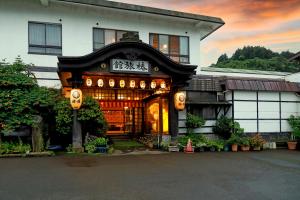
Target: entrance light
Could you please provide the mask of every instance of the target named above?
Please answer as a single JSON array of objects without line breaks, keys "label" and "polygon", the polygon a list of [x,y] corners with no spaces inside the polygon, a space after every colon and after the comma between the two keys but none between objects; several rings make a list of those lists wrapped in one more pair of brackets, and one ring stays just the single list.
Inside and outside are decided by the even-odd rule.
[{"label": "entrance light", "polygon": [[104,82],[103,79],[98,79],[97,83],[98,85],[98,87],[103,87],[104,86]]},{"label": "entrance light", "polygon": [[160,83],[160,87],[163,89],[167,88],[166,87],[166,85],[165,81],[163,81]]},{"label": "entrance light", "polygon": [[135,80],[130,80],[130,88],[134,88],[135,86]]},{"label": "entrance light", "polygon": [[82,91],[79,89],[72,89],[70,93],[70,103],[72,107],[74,110],[78,110],[81,106],[82,102]]},{"label": "entrance light", "polygon": [[157,88],[156,87],[156,82],[153,80],[151,83],[150,87],[153,89]]},{"label": "entrance light", "polygon": [[141,89],[145,89],[146,85],[145,81],[140,81],[140,85]]},{"label": "entrance light", "polygon": [[88,87],[92,86],[92,79],[91,78],[87,78],[86,80],[86,84]]},{"label": "entrance light", "polygon": [[119,84],[121,88],[124,88],[125,86],[125,80],[120,80]]},{"label": "entrance light", "polygon": [[114,79],[109,79],[109,85],[110,87],[114,87],[115,86],[115,82]]}]

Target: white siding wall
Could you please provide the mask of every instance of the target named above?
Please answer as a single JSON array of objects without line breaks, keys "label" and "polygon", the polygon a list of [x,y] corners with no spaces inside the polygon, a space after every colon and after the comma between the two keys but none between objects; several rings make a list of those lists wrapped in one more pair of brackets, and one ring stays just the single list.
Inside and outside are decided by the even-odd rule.
[{"label": "white siding wall", "polygon": [[[200,61],[200,31],[193,23],[173,18],[127,11],[122,11],[111,9],[98,7],[69,4],[50,1],[49,6],[42,6],[38,0],[30,0],[26,1],[20,0],[9,1],[5,0],[0,0],[0,23],[1,27],[0,36],[0,60],[4,59],[11,63],[19,54],[25,63],[32,63],[37,66],[57,67],[57,56],[45,55],[28,54],[28,22],[32,21],[56,23],[62,24],[62,46],[63,56],[81,56],[92,52],[93,48],[93,35],[92,33],[93,27],[138,31],[141,39],[144,43],[149,43],[149,33],[156,33],[189,36],[190,40],[190,63],[194,65],[199,65]],[[58,78],[57,74],[53,73],[52,77]],[[56,85],[57,81],[52,84]]]},{"label": "white siding wall", "polygon": [[[241,127],[245,129],[245,132],[264,132],[269,133],[280,132],[289,132],[290,128],[287,122],[287,118],[293,115],[299,116],[299,108],[300,96],[293,92],[266,92],[246,91],[234,91],[234,119],[240,123]],[[227,116],[230,117],[233,110],[229,110]],[[231,96],[226,94],[226,97],[230,97],[227,101],[231,101]],[[281,99],[281,117],[280,114],[280,97]],[[257,116],[257,107],[258,109],[258,119]],[[281,119],[281,129],[280,126],[280,117]]]}]

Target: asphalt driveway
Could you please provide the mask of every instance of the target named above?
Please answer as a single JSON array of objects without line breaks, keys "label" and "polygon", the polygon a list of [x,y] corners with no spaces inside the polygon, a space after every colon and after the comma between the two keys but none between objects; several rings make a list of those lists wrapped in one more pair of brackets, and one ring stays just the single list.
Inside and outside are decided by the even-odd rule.
[{"label": "asphalt driveway", "polygon": [[284,150],[274,150],[276,151],[225,153],[227,152],[213,153],[197,153],[189,155],[181,153],[176,153],[156,155],[112,156],[61,156],[45,158],[20,158],[0,159],[0,200],[16,200],[20,199],[29,200],[41,199],[46,200],[50,199],[57,200],[63,199],[72,200],[107,199],[126,200],[163,199],[167,200],[184,199],[231,199],[300,199],[300,151],[296,152]]}]

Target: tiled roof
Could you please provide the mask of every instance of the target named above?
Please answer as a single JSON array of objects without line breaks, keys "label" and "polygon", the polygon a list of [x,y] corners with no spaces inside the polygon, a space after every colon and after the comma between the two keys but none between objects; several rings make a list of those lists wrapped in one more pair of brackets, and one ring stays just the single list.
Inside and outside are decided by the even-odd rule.
[{"label": "tiled roof", "polygon": [[284,76],[292,74],[289,72],[285,72],[269,71],[254,70],[242,69],[224,68],[207,67],[203,67],[202,69],[201,67],[201,71],[216,72],[233,73],[251,74],[269,75]]},{"label": "tiled roof", "polygon": [[189,82],[189,86],[185,88],[186,90],[195,91],[222,91],[220,83],[220,80],[212,77],[205,77],[197,76],[193,76],[193,77]]},{"label": "tiled roof", "polygon": [[300,86],[296,83],[286,81],[266,80],[252,80],[234,79],[226,79],[225,81],[225,85],[227,90],[238,90],[257,91],[277,91],[296,92],[300,92]]}]

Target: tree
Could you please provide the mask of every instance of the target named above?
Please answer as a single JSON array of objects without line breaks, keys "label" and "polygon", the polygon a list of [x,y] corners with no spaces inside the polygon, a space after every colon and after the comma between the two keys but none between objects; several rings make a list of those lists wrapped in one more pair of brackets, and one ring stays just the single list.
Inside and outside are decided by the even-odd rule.
[{"label": "tree", "polygon": [[[99,135],[104,133],[106,129],[106,122],[102,111],[97,101],[91,97],[89,96],[84,98],[83,103],[81,107],[78,112],[78,121],[80,121],[82,125],[82,130],[85,135],[88,132],[95,135]],[[59,133],[64,135],[71,134],[72,130],[72,124],[73,116],[72,109],[70,103],[68,99],[61,97],[55,106],[56,118],[56,129]]]},{"label": "tree", "polygon": [[15,62],[11,64],[2,62],[0,65],[0,132],[7,135],[23,126],[32,127],[36,125],[36,116],[39,115],[45,118],[50,114],[46,112],[52,109],[57,95],[57,91],[48,89],[43,87],[39,87],[34,77],[30,72],[29,67],[32,67],[26,64],[18,57]]},{"label": "tree", "polygon": [[222,54],[219,58],[217,64],[213,64],[209,67],[228,68],[244,69],[259,70],[272,71],[295,72],[300,72],[300,65],[294,61],[290,61],[287,59],[293,56],[293,54],[287,51],[285,52],[277,53],[263,47],[255,46],[257,47],[248,46],[241,49],[237,49],[231,58],[226,58],[226,54]]},{"label": "tree", "polygon": [[222,54],[218,59],[217,63],[225,62],[228,61],[228,57],[226,53],[224,54]]}]

